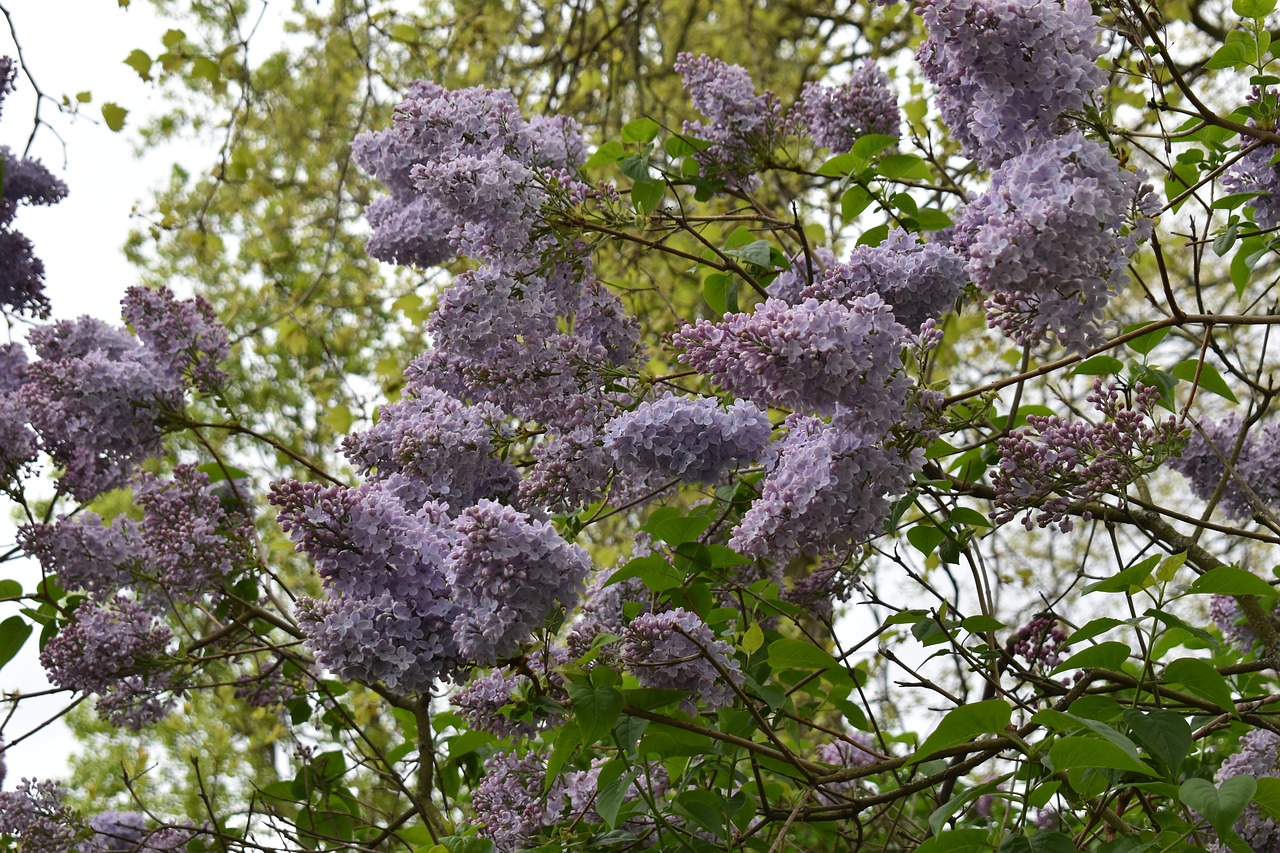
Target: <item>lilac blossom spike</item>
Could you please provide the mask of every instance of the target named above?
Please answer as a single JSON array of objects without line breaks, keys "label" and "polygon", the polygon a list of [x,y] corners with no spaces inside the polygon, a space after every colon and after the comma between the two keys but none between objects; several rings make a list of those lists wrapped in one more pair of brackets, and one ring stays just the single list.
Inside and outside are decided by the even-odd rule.
[{"label": "lilac blossom spike", "polygon": [[900,116],[897,98],[890,86],[888,75],[871,60],[863,58],[854,68],[849,80],[838,86],[829,86],[810,82],[805,84],[798,108],[809,134],[818,145],[837,153],[848,152],[859,137],[870,134],[880,134],[897,137],[900,129]]},{"label": "lilac blossom spike", "polygon": [[740,66],[731,65],[710,57],[681,53],[673,67],[681,76],[695,108],[708,119],[710,123],[684,122],[684,133],[712,144],[695,155],[704,167],[719,172],[736,184],[745,186],[753,182],[750,176],[759,160],[771,152],[782,125],[782,106],[772,93],[757,94],[749,73]]},{"label": "lilac blossom spike", "polygon": [[709,711],[726,706],[734,701],[733,685],[743,683],[740,665],[733,657],[733,648],[715,637],[708,626],[695,614],[679,608],[664,612],[642,614],[631,621],[623,631],[622,662],[645,687],[682,690],[691,694],[684,707],[692,712],[695,701],[700,700]]}]

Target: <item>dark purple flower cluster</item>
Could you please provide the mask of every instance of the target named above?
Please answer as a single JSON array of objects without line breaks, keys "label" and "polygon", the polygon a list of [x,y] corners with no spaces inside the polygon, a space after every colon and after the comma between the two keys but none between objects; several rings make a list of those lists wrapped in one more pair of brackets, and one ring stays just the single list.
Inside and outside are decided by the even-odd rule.
[{"label": "dark purple flower cluster", "polygon": [[677,608],[660,613],[644,613],[633,619],[623,631],[622,661],[644,687],[686,691],[692,695],[682,705],[691,713],[696,712],[696,702],[700,700],[709,711],[733,704],[735,694],[734,687],[744,682],[739,662],[734,658],[731,646],[713,635],[710,628],[694,613]]},{"label": "dark purple flower cluster", "polygon": [[1019,629],[1011,642],[1010,649],[1013,653],[1021,656],[1029,667],[1046,672],[1056,668],[1062,661],[1062,655],[1070,650],[1066,642],[1067,636],[1057,617],[1050,613],[1040,613]]},{"label": "dark purple flower cluster", "polygon": [[1139,240],[1150,234],[1150,216],[1158,209],[1150,186],[1140,186],[1140,176],[1123,169],[1102,145],[1073,132],[1048,141],[1004,162],[993,174],[989,191],[968,206],[956,227],[953,246],[968,257],[968,272],[973,282],[985,293],[989,324],[1021,344],[1037,345],[1051,332],[1063,345],[1081,352],[1100,341],[1104,306],[1127,280],[1126,266]]},{"label": "dark purple flower cluster", "polygon": [[925,0],[920,7],[929,35],[916,54],[925,76],[939,88],[937,103],[944,120],[967,155],[990,168],[1060,131],[1062,113],[1081,111],[1090,95],[1107,81],[1105,73],[1096,63],[1104,50],[1098,45],[1098,20],[1087,0]]},{"label": "dark purple flower cluster", "polygon": [[935,243],[919,243],[914,236],[900,228],[893,228],[880,246],[859,246],[852,251],[847,262],[829,265],[813,283],[800,288],[793,303],[807,299],[834,300],[851,306],[856,299],[871,293],[878,293],[891,308],[896,320],[908,329],[917,330],[925,320],[934,319],[952,308],[967,279],[965,261],[948,247]]},{"label": "dark purple flower cluster", "polygon": [[769,299],[750,313],[727,314],[719,324],[702,320],[677,332],[674,342],[685,350],[680,359],[731,392],[764,406],[784,406],[803,413],[832,414],[842,407],[865,419],[867,430],[887,431],[903,410],[911,383],[902,374],[902,351],[913,339],[878,293],[854,298],[848,304],[812,299],[790,306],[778,299]]},{"label": "dark purple flower cluster", "polygon": [[380,408],[378,423],[368,430],[348,436],[343,443],[344,454],[371,482],[382,483],[397,475],[406,504],[415,509],[430,500],[443,502],[455,512],[484,497],[510,501],[516,494],[519,476],[513,464],[493,456],[493,437],[503,432],[501,411],[491,404],[465,405],[448,394],[433,388],[420,388],[400,401]]},{"label": "dark purple flower cluster", "polygon": [[[44,291],[44,265],[34,254],[32,245],[27,237],[12,227],[19,203],[51,206],[67,196],[67,186],[54,176],[38,160],[18,157],[6,146],[0,146],[0,270],[0,310],[41,317],[48,316],[50,305]],[[13,89],[17,68],[10,57],[0,57],[0,106]]]},{"label": "dark purple flower cluster", "polygon": [[1134,386],[1131,402],[1121,400],[1121,392],[1113,383],[1104,387],[1100,378],[1087,399],[1105,419],[1099,423],[1033,415],[1026,420],[1032,429],[1011,434],[999,440],[1000,466],[993,480],[997,512],[992,520],[1002,524],[1022,514],[1022,524],[1028,529],[1056,524],[1063,533],[1072,529],[1073,523],[1068,511],[1073,506],[1095,502],[1108,495],[1118,495],[1137,478],[1157,468],[1180,444],[1180,427],[1175,419],[1156,420],[1153,410],[1159,399],[1159,389],[1140,385]]},{"label": "dark purple flower cluster", "polygon": [[449,557],[448,570],[458,614],[454,627],[459,648],[465,659],[489,666],[518,655],[522,644],[531,638],[558,606],[570,609],[576,604],[591,562],[585,550],[562,539],[550,523],[534,521],[526,514],[493,501],[483,500],[462,512],[453,525],[458,536]]},{"label": "dark purple flower cluster", "polygon": [[712,483],[729,468],[759,460],[766,451],[772,426],[766,413],[746,400],[736,401],[725,410],[714,398],[687,398],[668,393],[659,399],[646,402],[610,422],[606,428],[604,445],[621,467],[642,472],[656,472],[667,478],[678,478],[686,482]]},{"label": "dark purple flower cluster", "polygon": [[[1266,729],[1256,728],[1250,730],[1240,741],[1240,751],[1226,759],[1215,774],[1215,781],[1220,783],[1239,775],[1249,775],[1256,779],[1280,777],[1280,736]],[[1256,851],[1269,851],[1280,848],[1280,822],[1251,802],[1245,808],[1243,813],[1234,826],[1235,831]]]},{"label": "dark purple flower cluster", "polygon": [[45,645],[40,657],[51,682],[60,687],[100,695],[97,710],[115,724],[137,728],[161,718],[168,712],[170,703],[159,696],[173,686],[165,657],[173,635],[150,610],[119,595],[105,604],[84,600],[75,610],[72,621]]},{"label": "dark purple flower cluster", "polygon": [[196,388],[209,393],[215,392],[226,380],[226,374],[219,366],[229,355],[228,331],[218,320],[209,303],[199,296],[186,300],[177,300],[169,290],[136,286],[128,289],[122,302],[123,317],[147,348],[153,358],[170,376],[183,376]]},{"label": "dark purple flower cluster", "polygon": [[890,85],[888,76],[871,59],[862,59],[854,68],[849,80],[841,85],[832,87],[811,82],[805,84],[798,107],[807,132],[817,144],[838,153],[849,151],[859,137],[869,134],[880,134],[897,137],[900,129],[900,116],[897,98]]},{"label": "dark purple flower cluster", "polygon": [[1186,441],[1179,456],[1169,461],[1169,466],[1189,479],[1192,493],[1201,500],[1208,501],[1222,487],[1219,506],[1228,517],[1238,521],[1246,521],[1266,507],[1280,507],[1280,421],[1272,421],[1241,435],[1242,426],[1238,415],[1218,420],[1205,419]]},{"label": "dark purple flower cluster", "polygon": [[681,76],[694,107],[708,119],[710,123],[684,122],[684,134],[711,144],[696,155],[703,167],[720,174],[739,186],[747,182],[759,161],[771,153],[782,127],[782,110],[780,102],[771,92],[757,94],[749,73],[740,66],[730,65],[712,57],[680,53],[674,67]]},{"label": "dark purple flower cluster", "polygon": [[916,452],[904,454],[886,443],[884,435],[864,431],[860,418],[840,414],[829,423],[816,418],[791,415],[784,424],[790,432],[780,444],[778,461],[765,480],[760,495],[734,530],[728,545],[741,553],[783,561],[797,554],[844,554],[880,531],[889,508],[887,497],[905,491],[913,472],[922,464]]},{"label": "dark purple flower cluster", "polygon": [[18,842],[23,853],[70,853],[78,838],[85,833],[76,812],[64,803],[66,792],[61,786],[49,781],[37,781],[24,779],[19,787],[10,792],[0,792],[0,837],[9,836]]}]

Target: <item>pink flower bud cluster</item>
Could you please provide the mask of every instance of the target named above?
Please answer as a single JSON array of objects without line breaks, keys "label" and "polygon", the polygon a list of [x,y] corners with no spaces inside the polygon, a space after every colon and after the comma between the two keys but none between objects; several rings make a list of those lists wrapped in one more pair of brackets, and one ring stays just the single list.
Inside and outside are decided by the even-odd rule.
[{"label": "pink flower bud cluster", "polygon": [[1057,617],[1050,613],[1039,613],[1016,632],[1010,647],[1012,652],[1022,657],[1029,667],[1047,672],[1057,667],[1062,661],[1062,655],[1070,650],[1066,642],[1067,636]]}]

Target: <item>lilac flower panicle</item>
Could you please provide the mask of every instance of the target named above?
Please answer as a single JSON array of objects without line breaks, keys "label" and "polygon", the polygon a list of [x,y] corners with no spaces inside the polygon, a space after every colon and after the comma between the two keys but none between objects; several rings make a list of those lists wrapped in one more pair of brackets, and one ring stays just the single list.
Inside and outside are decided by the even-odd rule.
[{"label": "lilac flower panicle", "polygon": [[968,257],[968,275],[986,296],[987,323],[1021,344],[1039,345],[1050,333],[1063,345],[1080,352],[1102,340],[1103,310],[1112,296],[1127,283],[1127,264],[1139,241],[1151,233],[1150,217],[1159,209],[1152,191],[1137,175],[1122,168],[1102,145],[1073,132],[1050,140],[1004,162],[994,173],[987,193],[970,203],[957,225],[952,246]]},{"label": "lilac flower panicle", "polygon": [[532,521],[527,514],[493,501],[483,500],[459,514],[454,525],[458,538],[449,556],[448,571],[458,612],[453,628],[459,649],[465,658],[487,667],[519,654],[522,645],[541,627],[556,607],[573,608],[591,564],[585,549],[565,542],[548,522]]},{"label": "lilac flower panicle", "polygon": [[620,299],[602,283],[592,280],[584,286],[574,311],[573,333],[591,352],[592,360],[615,367],[624,367],[635,363],[644,353],[639,321],[627,312]]},{"label": "lilac flower panicle", "polygon": [[[1219,784],[1238,775],[1250,775],[1256,779],[1280,777],[1280,736],[1266,729],[1256,728],[1251,730],[1240,740],[1240,751],[1225,759],[1215,775],[1215,781]],[[1255,804],[1251,802],[1245,808],[1243,813],[1234,826],[1235,831],[1248,843],[1253,850],[1266,851],[1274,850],[1280,847],[1280,822],[1266,814]]]},{"label": "lilac flower panicle", "polygon": [[564,807],[564,782],[558,778],[545,793],[542,785],[547,770],[542,760],[533,752],[521,759],[513,753],[498,752],[484,760],[485,776],[472,791],[471,804],[480,825],[478,836],[491,840],[497,853],[506,853],[524,848],[537,833],[556,822]]},{"label": "lilac flower panicle", "polygon": [[917,330],[926,320],[935,319],[953,307],[967,278],[965,261],[948,247],[935,243],[919,243],[914,236],[900,228],[893,228],[880,246],[856,246],[846,262],[830,264],[814,282],[800,289],[794,302],[807,299],[832,300],[851,307],[858,298],[870,293],[878,293],[891,308],[895,319],[908,329]]},{"label": "lilac flower panicle", "polygon": [[1234,597],[1227,595],[1215,595],[1210,598],[1210,615],[1214,623],[1228,643],[1245,652],[1250,651],[1256,641],[1256,634],[1246,620]]},{"label": "lilac flower panicle", "polygon": [[778,460],[763,482],[760,495],[733,531],[729,546],[741,553],[783,562],[798,554],[844,554],[879,533],[889,510],[888,497],[904,492],[922,459],[918,452],[904,453],[886,444],[882,436],[861,432],[861,420],[844,414],[829,422],[793,414],[786,419],[787,436],[779,443]]},{"label": "lilac flower panicle", "polygon": [[769,297],[777,298],[789,304],[805,301],[801,294],[807,287],[823,275],[825,271],[837,263],[836,256],[830,248],[818,247],[808,255],[803,252],[796,253],[790,260],[789,266],[781,271],[767,287],[766,291]]},{"label": "lilac flower panicle", "polygon": [[23,853],[71,853],[76,842],[86,832],[77,815],[64,801],[66,790],[55,782],[24,779],[14,791],[0,791],[0,837],[8,836],[18,841]]},{"label": "lilac flower panicle", "polygon": [[1106,73],[1096,64],[1104,49],[1098,43],[1098,20],[1087,0],[927,0],[920,5],[929,36],[916,53],[925,76],[938,88],[937,104],[946,123],[966,154],[989,169],[1059,132],[1062,113],[1082,111],[1089,97],[1106,82]]},{"label": "lilac flower panicle", "polygon": [[[1225,515],[1236,521],[1246,521],[1259,512],[1258,501],[1265,507],[1280,508],[1280,421],[1268,421],[1241,437],[1241,418],[1233,415],[1220,420],[1204,419],[1183,445],[1179,457],[1169,460],[1169,466],[1189,479],[1192,493],[1200,500],[1207,501],[1222,487],[1218,505]],[[1232,463],[1230,474],[1227,463]]]},{"label": "lilac flower panicle", "polygon": [[686,134],[711,144],[694,156],[705,167],[721,173],[744,188],[752,183],[751,174],[761,157],[771,152],[782,125],[782,110],[778,99],[771,93],[758,94],[746,69],[710,57],[681,53],[674,64],[694,105],[711,123],[685,122],[683,129]]},{"label": "lilac flower panicle", "polygon": [[721,387],[762,406],[782,406],[806,413],[832,414],[839,408],[849,409],[868,421],[865,429],[887,431],[904,409],[911,382],[901,374],[901,354],[912,338],[877,293],[855,298],[848,306],[835,302],[810,299],[793,306],[771,298],[750,313],[728,314],[719,324],[701,320],[677,333],[673,342],[684,349],[681,360],[710,377]]},{"label": "lilac flower panicle", "polygon": [[772,427],[766,412],[746,400],[736,401],[725,410],[716,399],[679,397],[669,393],[659,399],[646,402],[610,422],[605,431],[604,445],[622,467],[647,471],[655,471],[668,478],[678,478],[686,482],[714,482],[725,470],[760,459],[768,445]]},{"label": "lilac flower panicle", "polygon": [[991,519],[1000,525],[1022,514],[1022,524],[1028,529],[1056,524],[1063,533],[1072,529],[1073,521],[1068,511],[1074,505],[1088,504],[1124,491],[1137,478],[1157,468],[1180,443],[1180,428],[1174,418],[1159,420],[1153,414],[1160,395],[1155,387],[1135,386],[1131,404],[1123,399],[1114,383],[1104,386],[1100,378],[1087,399],[1105,418],[1099,423],[1053,417],[1031,416],[1026,419],[1031,429],[1013,433],[999,440],[1000,464],[993,480],[998,511]]},{"label": "lilac flower panicle", "polygon": [[[1280,224],[1280,169],[1272,161],[1278,150],[1277,146],[1241,135],[1241,155],[1222,173],[1221,184],[1224,193],[1258,193],[1245,204],[1253,209],[1255,222],[1260,229],[1271,230]],[[1256,126],[1256,122],[1250,119],[1249,126]]]},{"label": "lilac flower panicle", "polygon": [[1070,650],[1066,642],[1067,636],[1057,617],[1050,613],[1041,613],[1034,617],[1016,633],[1010,647],[1012,652],[1022,657],[1028,666],[1046,672],[1056,668],[1062,661],[1062,655]]},{"label": "lilac flower panicle", "polygon": [[96,513],[83,511],[73,516],[59,516],[57,523],[28,525],[19,529],[19,543],[27,554],[35,558],[46,573],[57,575],[62,586],[68,590],[84,590],[97,599],[108,599],[132,582],[134,572],[148,557],[138,523],[124,516],[119,517],[107,525]]},{"label": "lilac flower panicle", "polygon": [[848,81],[838,86],[828,86],[811,82],[805,84],[798,107],[802,119],[815,143],[836,153],[849,151],[858,138],[870,134],[880,134],[897,137],[900,130],[900,116],[897,98],[884,71],[870,59],[863,59],[856,65]]},{"label": "lilac flower panicle", "polygon": [[438,389],[422,388],[380,410],[378,423],[369,429],[346,437],[342,447],[348,459],[373,482],[382,482],[396,474],[403,475],[418,507],[428,500],[440,501],[457,511],[483,498],[507,500],[515,495],[520,479],[512,463],[494,456],[493,437],[501,434],[504,416],[496,406],[484,403],[468,406]]},{"label": "lilac flower panicle", "polygon": [[552,512],[572,513],[582,506],[600,500],[609,481],[613,460],[596,430],[585,426],[563,433],[553,433],[544,437],[532,450],[534,465],[526,471],[519,485],[519,504],[525,507],[542,507]]},{"label": "lilac flower panicle", "polygon": [[735,694],[733,685],[741,685],[744,681],[739,662],[733,656],[733,647],[715,637],[708,626],[695,614],[679,608],[664,612],[641,614],[631,621],[623,631],[622,661],[644,687],[687,691],[692,696],[684,705],[690,711],[695,699],[702,701],[707,709],[713,710],[733,704]]},{"label": "lilac flower panicle", "polygon": [[[497,669],[477,677],[449,698],[451,703],[470,727],[491,733],[498,737],[529,738],[546,727],[557,725],[563,720],[563,715],[525,701],[524,714],[503,714],[504,707],[518,705],[517,694],[528,700],[540,694],[556,702],[567,701],[567,694],[563,688],[562,678],[551,669],[569,659],[564,649],[555,648],[549,655],[539,651],[529,656],[524,667],[508,670]],[[538,679],[536,688],[529,673]]]},{"label": "lilac flower panicle", "polygon": [[[50,205],[60,201],[67,196],[67,186],[52,174],[38,159],[17,157],[7,146],[0,146],[0,161],[3,177],[0,195],[0,309],[37,317],[48,317],[50,304],[44,290],[44,265],[34,253],[34,247],[26,236],[12,228],[19,204]],[[0,69],[0,101],[13,89],[12,64]]]},{"label": "lilac flower panicle", "polygon": [[211,306],[200,295],[188,300],[177,300],[168,289],[151,289],[135,286],[126,291],[122,304],[124,318],[132,327],[158,363],[163,365],[170,375],[188,377],[196,388],[211,394],[226,381],[227,375],[218,365],[229,357],[229,341],[226,328],[219,322]]}]

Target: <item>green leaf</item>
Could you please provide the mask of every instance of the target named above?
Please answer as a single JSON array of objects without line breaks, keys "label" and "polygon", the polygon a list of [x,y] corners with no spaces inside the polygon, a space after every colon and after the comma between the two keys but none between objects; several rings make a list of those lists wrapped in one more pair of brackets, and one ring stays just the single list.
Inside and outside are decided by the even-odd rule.
[{"label": "green leaf", "polygon": [[1067,638],[1066,643],[1070,645],[1095,637],[1117,627],[1128,624],[1120,620],[1109,617],[1101,617],[1092,620],[1073,633]]},{"label": "green leaf", "polygon": [[1120,373],[1123,369],[1123,362],[1113,357],[1105,355],[1097,355],[1086,360],[1074,368],[1071,375],[1112,375]]},{"label": "green leaf", "polygon": [[1276,0],[1233,0],[1232,9],[1235,14],[1242,18],[1263,19],[1275,9],[1277,4]]},{"label": "green leaf", "polygon": [[584,164],[583,168],[590,169],[615,163],[625,155],[625,150],[622,144],[615,140],[610,140],[601,145]]},{"label": "green leaf", "polygon": [[1242,68],[1251,63],[1250,51],[1240,41],[1223,44],[1203,66],[1209,69]]},{"label": "green leaf", "polygon": [[133,49],[123,63],[130,67],[145,81],[150,81],[152,78],[150,72],[152,64],[152,60],[146,52],[140,49]]},{"label": "green leaf", "polygon": [[891,154],[882,158],[877,166],[877,170],[880,175],[890,180],[926,180],[932,177],[932,172],[928,164],[916,154]]},{"label": "green leaf", "polygon": [[757,239],[746,245],[735,248],[728,248],[724,250],[725,254],[758,266],[768,268],[772,266],[770,258],[771,254],[771,244],[767,240]]},{"label": "green leaf", "polygon": [[654,182],[647,158],[632,155],[623,157],[618,164],[623,174],[637,182],[646,183]]},{"label": "green leaf", "polygon": [[548,791],[564,766],[583,741],[576,721],[571,720],[562,726],[558,734],[552,751],[548,759],[546,776],[544,780],[543,791]]},{"label": "green leaf", "polygon": [[838,669],[843,672],[843,667],[831,654],[809,642],[782,637],[769,645],[768,660],[770,667],[776,671],[788,669],[816,669],[823,670]]},{"label": "green leaf", "polygon": [[934,231],[946,229],[954,224],[952,218],[944,212],[935,208],[928,207],[918,210],[916,218],[922,231]]},{"label": "green leaf", "polygon": [[847,190],[842,196],[841,205],[842,218],[847,222],[854,219],[860,214],[874,201],[874,197],[865,187],[855,185]]},{"label": "green leaf", "polygon": [[390,31],[391,40],[406,44],[416,44],[419,40],[419,32],[418,28],[406,23],[401,22],[394,25]]},{"label": "green leaf", "polygon": [[1002,733],[1011,721],[1012,709],[1008,702],[1001,699],[992,699],[958,707],[949,712],[916,752],[909,763],[916,763],[945,748],[974,740],[978,735]]},{"label": "green leaf", "polygon": [[1226,210],[1231,210],[1240,206],[1251,199],[1260,195],[1262,193],[1255,191],[1241,192],[1224,195],[1216,199],[1211,205],[1211,209]]},{"label": "green leaf", "polygon": [[964,525],[972,527],[982,527],[991,528],[993,525],[986,516],[976,510],[966,507],[957,507],[950,512],[949,520],[954,524]]},{"label": "green leaf", "polygon": [[1130,644],[1119,642],[1104,642],[1087,648],[1073,655],[1062,663],[1054,670],[1054,674],[1081,669],[1099,668],[1116,670],[1121,668],[1131,652]]},{"label": "green leaf", "polygon": [[968,802],[978,799],[985,795],[998,791],[1000,787],[1012,774],[1006,775],[969,788],[954,796],[951,800],[934,810],[928,821],[930,829],[935,835],[942,831],[947,822]]},{"label": "green leaf", "polygon": [[20,598],[23,594],[23,588],[21,583],[12,579],[0,580],[0,600],[10,600]]},{"label": "green leaf", "polygon": [[621,130],[622,141],[645,144],[652,141],[658,134],[660,127],[656,121],[646,117],[641,117],[626,123]]},{"label": "green leaf", "polygon": [[1149,585],[1148,580],[1161,559],[1161,555],[1157,554],[1151,556],[1105,580],[1086,585],[1083,593],[1102,592],[1136,592]]},{"label": "green leaf", "polygon": [[972,633],[984,633],[990,631],[995,631],[1005,627],[1005,623],[993,617],[982,615],[977,615],[963,619],[960,626]]},{"label": "green leaf", "polygon": [[639,578],[647,587],[655,592],[661,592],[678,587],[684,582],[685,576],[660,555],[653,554],[633,559],[609,577],[606,586],[631,578]]},{"label": "green leaf", "polygon": [[859,157],[868,159],[899,142],[899,137],[880,134],[868,134],[859,138],[851,148],[851,153]]},{"label": "green leaf", "polygon": [[1173,661],[1164,669],[1163,680],[1182,685],[1189,692],[1213,703],[1225,711],[1234,712],[1235,708],[1231,689],[1223,676],[1209,664],[1202,660],[1194,658],[1184,658]]},{"label": "green leaf", "polygon": [[114,132],[118,132],[123,129],[128,110],[112,102],[102,104],[101,111],[104,120],[108,128]]},{"label": "green leaf", "polygon": [[764,635],[759,623],[753,621],[749,628],[744,632],[741,644],[742,649],[749,655],[753,653],[763,646],[764,639]]},{"label": "green leaf", "polygon": [[1257,787],[1253,800],[1261,809],[1274,818],[1280,818],[1280,778],[1274,777],[1264,777],[1256,779]]},{"label": "green leaf", "polygon": [[1195,359],[1189,359],[1181,362],[1172,369],[1171,373],[1178,378],[1189,382],[1195,380],[1199,364],[1199,387],[1218,395],[1234,403],[1239,402],[1216,367],[1208,362],[1202,363]]},{"label": "green leaf", "polygon": [[619,770],[623,769],[622,761],[614,759],[602,768],[597,780],[597,794],[594,807],[611,831],[615,827],[618,812],[633,782],[636,769],[619,774],[606,772],[615,762]]},{"label": "green leaf", "polygon": [[999,853],[1076,853],[1077,848],[1071,837],[1061,832],[1053,830],[1043,830],[1030,837],[1018,835],[1009,836],[1002,843],[999,849]]},{"label": "green leaf", "polygon": [[674,546],[687,542],[695,541],[713,523],[710,515],[695,511],[696,514],[686,515],[684,510],[677,507],[661,507],[653,512],[641,529],[668,544]]},{"label": "green leaf", "polygon": [[1169,710],[1157,709],[1145,714],[1135,709],[1127,709],[1124,718],[1133,737],[1146,748],[1150,754],[1159,759],[1168,770],[1168,777],[1176,780],[1180,768],[1193,747],[1193,734],[1190,726],[1183,716]]},{"label": "green leaf", "polygon": [[641,213],[650,213],[657,209],[666,190],[665,183],[653,181],[636,181],[631,188],[631,197],[634,208]]},{"label": "green leaf", "polygon": [[916,525],[909,530],[907,534],[908,541],[919,551],[926,556],[931,554],[938,545],[947,538],[945,532],[936,527],[929,525]]},{"label": "green leaf", "polygon": [[1230,265],[1230,277],[1238,297],[1242,297],[1251,277],[1252,270],[1258,261],[1267,251],[1267,245],[1261,237],[1249,237],[1242,240]]},{"label": "green leaf", "polygon": [[703,295],[707,303],[716,314],[721,315],[729,313],[727,303],[727,290],[735,285],[733,277],[725,273],[719,272],[714,272],[707,275],[703,280]]},{"label": "green leaf", "polygon": [[889,227],[886,223],[869,229],[862,233],[856,242],[856,246],[878,246],[884,242],[888,235],[889,231]]},{"label": "green leaf", "polygon": [[1050,749],[1049,756],[1055,770],[1060,771],[1078,768],[1102,768],[1134,772],[1149,776],[1159,776],[1147,763],[1136,759],[1121,747],[1110,741],[1100,737],[1080,736],[1069,736],[1058,739]]},{"label": "green leaf", "polygon": [[619,720],[624,702],[622,693],[613,687],[591,687],[570,683],[567,688],[584,746],[590,746],[610,732]]},{"label": "green leaf", "polygon": [[1208,779],[1196,778],[1189,779],[1179,787],[1179,800],[1206,817],[1217,832],[1223,834],[1229,832],[1256,791],[1256,781],[1252,776],[1243,774],[1229,778],[1216,787]]},{"label": "green leaf", "polygon": [[1196,579],[1187,590],[1189,594],[1252,595],[1264,597],[1277,595],[1278,590],[1256,575],[1240,568],[1223,566],[1210,570]]},{"label": "green leaf", "polygon": [[6,664],[17,654],[33,631],[33,627],[20,616],[14,615],[0,623],[0,669]]},{"label": "green leaf", "polygon": [[993,846],[988,839],[988,834],[985,830],[973,829],[959,829],[941,833],[928,839],[916,848],[916,853],[975,853],[992,850]]},{"label": "green leaf", "polygon": [[[1146,355],[1168,335],[1171,330],[1169,326],[1163,326],[1127,342],[1126,346],[1139,354]],[[1126,327],[1123,333],[1128,334],[1150,324],[1137,323]]]}]

